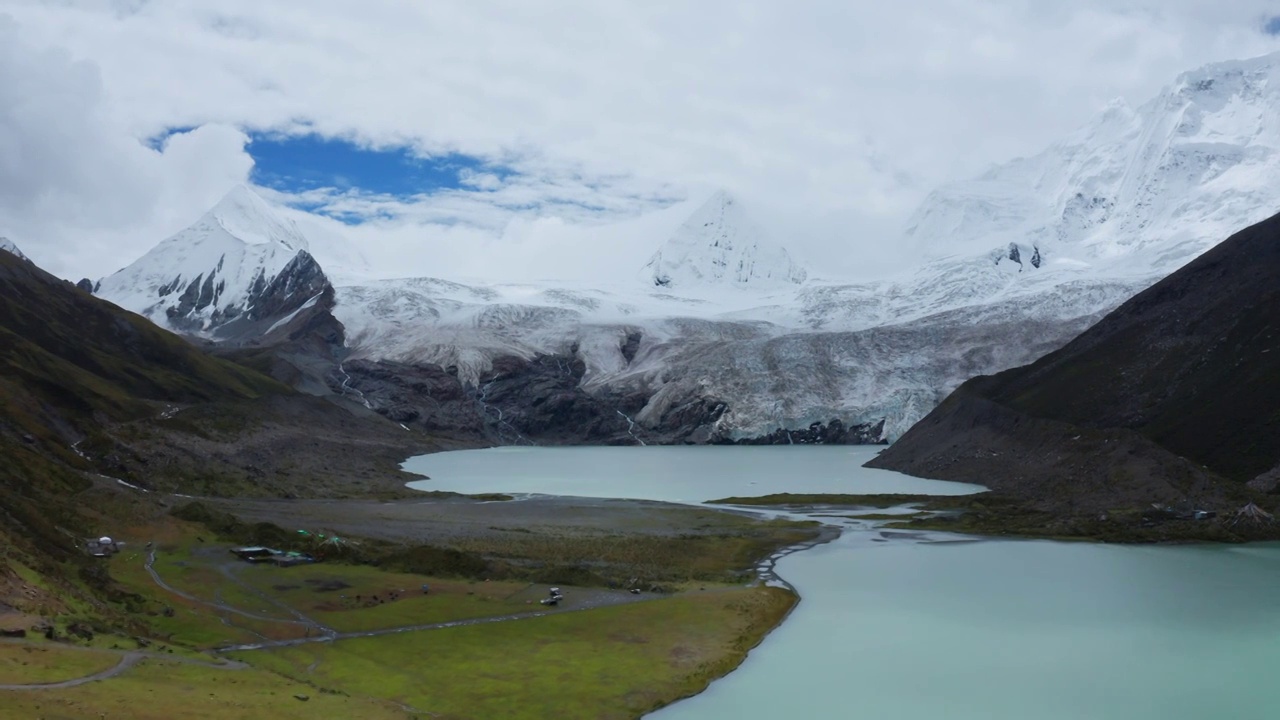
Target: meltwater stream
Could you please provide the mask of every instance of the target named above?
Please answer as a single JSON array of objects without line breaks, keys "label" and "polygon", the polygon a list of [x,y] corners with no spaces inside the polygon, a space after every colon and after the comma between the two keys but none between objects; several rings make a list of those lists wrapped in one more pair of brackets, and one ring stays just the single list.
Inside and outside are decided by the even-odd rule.
[{"label": "meltwater stream", "polygon": [[[1280,545],[1157,547],[974,539],[935,535],[912,537],[852,527],[836,542],[782,558],[776,569],[804,598],[794,613],[738,669],[700,695],[650,715],[655,720],[841,717],[913,720],[1199,720],[1210,718],[1260,720],[1280,717],[1280,686],[1274,675],[1280,664]],[[877,450],[870,448],[529,448],[447,453],[412,459],[405,468],[433,476],[420,489],[625,497],[693,503],[726,496],[792,492],[887,492],[960,494],[978,489],[860,468]]]}]

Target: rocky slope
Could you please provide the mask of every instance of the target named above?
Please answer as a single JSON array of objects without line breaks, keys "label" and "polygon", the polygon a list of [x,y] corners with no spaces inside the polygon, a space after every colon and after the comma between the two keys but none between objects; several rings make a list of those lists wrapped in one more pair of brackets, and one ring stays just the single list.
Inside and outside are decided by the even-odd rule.
[{"label": "rocky slope", "polygon": [[[329,400],[306,396],[249,368],[218,358],[143,318],[98,299],[9,252],[0,252],[0,458],[0,540],[7,550],[0,558],[0,580],[12,580],[11,560],[55,579],[77,568],[82,555],[75,543],[81,534],[109,534],[112,527],[160,510],[167,496],[161,491],[213,495],[290,496],[399,491],[398,462],[407,456],[436,446],[420,434],[408,433],[361,408],[347,409]],[[62,588],[75,597],[83,586]]]},{"label": "rocky slope", "polygon": [[1065,347],[1028,366],[967,382],[871,464],[920,476],[981,483],[1050,506],[1095,510],[1158,503],[1227,509],[1243,500],[1246,483],[1259,490],[1274,490],[1280,459],[1280,280],[1280,219],[1279,215],[1239,233],[1128,302]]}]

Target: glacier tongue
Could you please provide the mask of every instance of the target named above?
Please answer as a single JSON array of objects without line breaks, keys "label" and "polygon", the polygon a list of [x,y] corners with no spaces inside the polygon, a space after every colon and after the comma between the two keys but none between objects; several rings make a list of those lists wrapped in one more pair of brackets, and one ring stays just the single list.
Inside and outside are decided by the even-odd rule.
[{"label": "glacier tongue", "polygon": [[645,280],[658,287],[684,288],[701,284],[752,284],[803,283],[808,273],[793,261],[785,249],[770,242],[746,215],[738,201],[724,191],[718,191],[691,216],[648,262],[642,273]]}]

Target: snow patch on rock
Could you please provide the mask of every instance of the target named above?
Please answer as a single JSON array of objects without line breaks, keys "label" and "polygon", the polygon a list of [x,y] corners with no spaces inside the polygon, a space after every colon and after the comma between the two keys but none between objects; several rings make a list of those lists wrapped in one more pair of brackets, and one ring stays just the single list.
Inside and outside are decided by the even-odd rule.
[{"label": "snow patch on rock", "polygon": [[29,260],[14,243],[6,237],[0,237],[0,250],[14,255],[24,260]]}]

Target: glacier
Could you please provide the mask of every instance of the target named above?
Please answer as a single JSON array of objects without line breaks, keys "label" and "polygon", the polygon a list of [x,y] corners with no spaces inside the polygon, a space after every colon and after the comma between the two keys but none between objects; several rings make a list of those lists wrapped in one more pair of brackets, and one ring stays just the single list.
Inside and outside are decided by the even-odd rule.
[{"label": "glacier", "polygon": [[[386,363],[405,368],[439,366],[479,398],[497,363],[581,362],[580,391],[603,398],[641,398],[634,406],[615,408],[624,433],[638,439],[676,414],[703,426],[685,441],[750,438],[831,421],[879,427],[884,441],[897,437],[967,378],[1026,364],[1064,344],[1118,305],[1236,231],[1275,214],[1280,184],[1280,55],[1215,64],[1181,75],[1155,98],[1135,108],[1116,100],[1080,130],[1036,155],[1001,164],[972,179],[945,185],[928,194],[898,241],[920,254],[915,267],[894,277],[854,284],[815,279],[754,224],[740,202],[724,192],[713,194],[658,250],[630,284],[554,283],[466,284],[436,277],[357,281],[342,267],[324,268],[335,281],[327,307],[344,328],[343,357],[350,363]],[[289,285],[288,302],[273,303],[273,329],[320,293],[315,277],[287,267],[310,258],[306,237],[247,188],[238,188],[196,224],[162,243],[136,263],[101,281],[100,295],[178,331],[216,338],[227,325],[263,306],[268,284]]]}]

